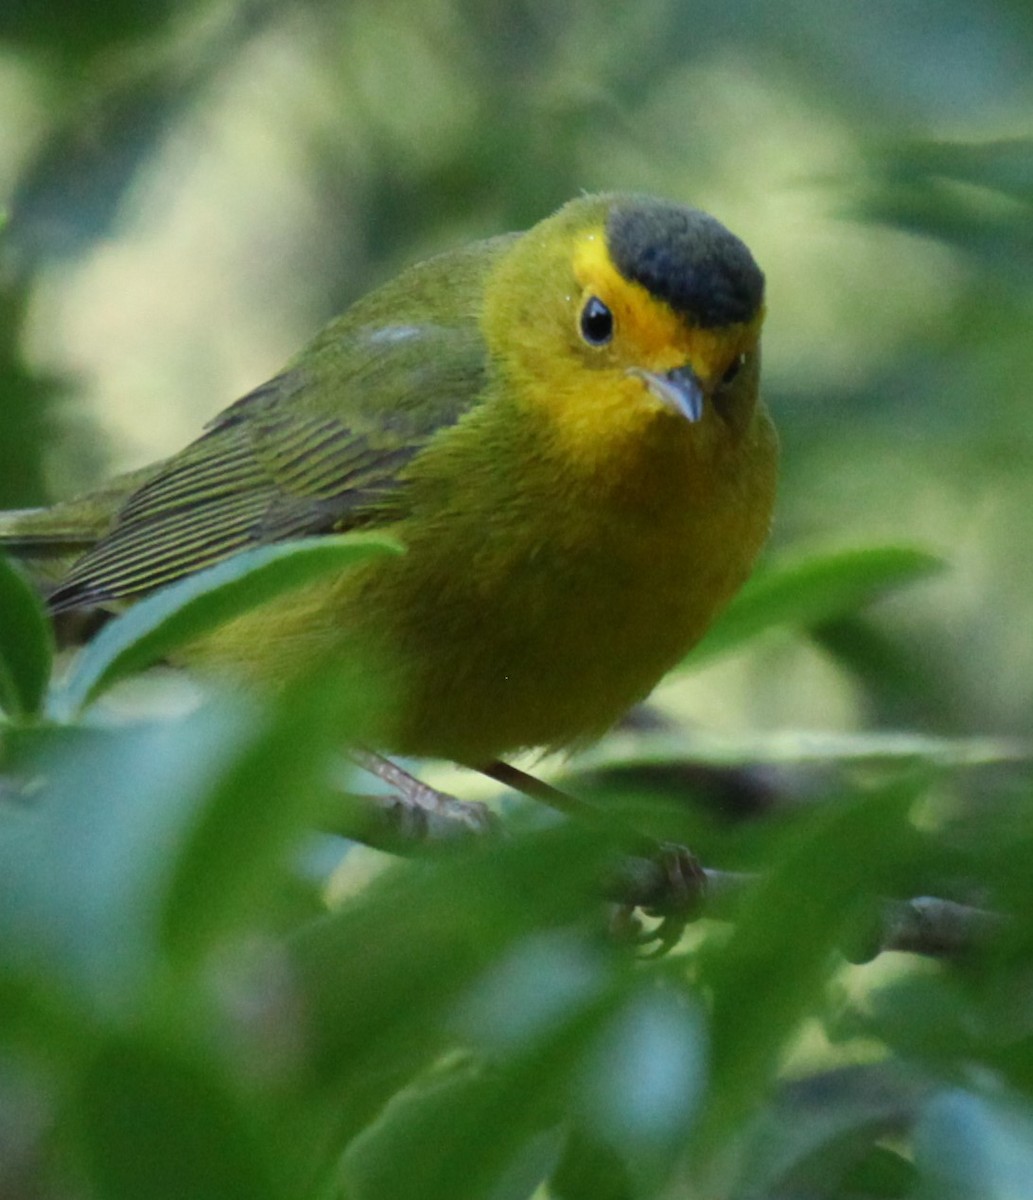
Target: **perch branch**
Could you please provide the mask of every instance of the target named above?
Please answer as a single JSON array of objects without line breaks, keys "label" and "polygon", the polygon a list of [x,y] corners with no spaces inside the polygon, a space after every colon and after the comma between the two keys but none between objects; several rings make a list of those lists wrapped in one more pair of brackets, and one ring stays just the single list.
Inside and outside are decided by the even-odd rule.
[{"label": "perch branch", "polygon": [[[464,801],[436,792],[391,763],[393,792],[387,795],[342,794],[334,822],[324,829],[391,853],[410,855],[468,845],[471,838],[501,836],[503,830],[497,817],[482,804]],[[885,951],[903,951],[936,958],[954,957],[980,949],[1007,930],[1007,918],[1000,914],[934,897],[919,897],[907,900],[887,900],[882,904],[872,939],[858,957],[862,960]],[[652,853],[643,852],[648,840],[633,832],[634,850],[622,857],[603,885],[603,896],[614,903],[661,913],[685,909],[685,898],[663,852],[665,848],[648,842]],[[701,915],[720,920],[734,919],[736,908],[757,879],[757,875],[700,867],[699,890],[692,900]],[[491,777],[541,800],[546,789],[552,801],[561,796],[565,802],[550,805],[579,817],[588,809],[595,824],[610,824],[598,810],[514,768],[496,772],[493,767]]]}]

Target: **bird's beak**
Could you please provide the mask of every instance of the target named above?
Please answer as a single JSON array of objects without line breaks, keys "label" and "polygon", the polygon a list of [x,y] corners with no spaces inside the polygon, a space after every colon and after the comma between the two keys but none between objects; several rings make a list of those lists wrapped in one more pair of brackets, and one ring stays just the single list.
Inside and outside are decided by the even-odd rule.
[{"label": "bird's beak", "polygon": [[642,380],[650,392],[665,405],[692,423],[698,422],[703,414],[704,391],[698,377],[690,366],[683,366],[664,373],[658,373],[639,368],[630,368],[628,373]]}]

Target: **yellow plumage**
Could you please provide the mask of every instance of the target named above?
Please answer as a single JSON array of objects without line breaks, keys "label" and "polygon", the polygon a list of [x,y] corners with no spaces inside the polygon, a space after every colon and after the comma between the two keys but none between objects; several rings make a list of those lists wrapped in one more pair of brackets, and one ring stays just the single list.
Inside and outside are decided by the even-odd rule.
[{"label": "yellow plumage", "polygon": [[[403,542],[405,555],[381,559],[240,617],[192,649],[189,658],[214,669],[278,679],[308,665],[356,656],[375,665],[394,703],[384,748],[478,764],[523,747],[560,747],[599,735],[685,654],[744,580],[768,532],[776,481],[777,437],[757,394],[763,279],[744,246],[712,219],[690,209],[638,197],[579,198],[524,235],[479,244],[412,269],[334,322],[279,378],[226,411],[201,440],[108,499],[101,535],[54,593],[55,608],[120,603],[251,543],[330,530],[379,527]],[[23,518],[17,533],[23,545],[48,531],[45,514]],[[64,510],[83,527],[90,497]]]}]

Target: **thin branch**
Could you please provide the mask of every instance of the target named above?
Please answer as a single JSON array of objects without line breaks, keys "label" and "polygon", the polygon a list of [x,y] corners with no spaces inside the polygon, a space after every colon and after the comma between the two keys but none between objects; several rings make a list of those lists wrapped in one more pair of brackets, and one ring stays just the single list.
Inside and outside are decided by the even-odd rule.
[{"label": "thin branch", "polygon": [[1006,932],[1009,924],[1008,918],[1001,914],[933,897],[918,897],[904,901],[887,901],[883,907],[879,948],[919,954],[932,957],[957,957],[985,947]]},{"label": "thin branch", "polygon": [[333,819],[324,819],[321,827],[325,831],[386,852],[406,856],[433,851],[442,851],[469,844],[471,840],[502,833],[502,827],[498,817],[487,806],[442,795],[443,803],[431,809],[400,792],[382,795],[348,793],[338,793]]},{"label": "thin branch", "polygon": [[[391,853],[409,855],[460,848],[481,837],[501,836],[503,830],[497,817],[483,805],[434,792],[435,802],[428,805],[426,793],[434,791],[397,768],[396,784],[410,780],[418,786],[420,801],[414,799],[408,786],[390,795],[342,794],[335,820],[324,829]],[[1000,914],[933,897],[920,897],[908,900],[889,900],[882,905],[873,935],[860,953],[850,953],[851,960],[864,961],[886,951],[902,951],[935,958],[956,957],[984,948],[1007,929],[1008,919]],[[639,853],[645,840],[636,834],[636,851],[622,857],[602,886],[604,898],[620,905],[663,914],[686,911],[685,880],[671,870],[670,848],[650,843],[651,853]],[[700,867],[700,888],[691,898],[696,914],[719,920],[732,920],[743,898],[759,879],[755,875]],[[499,773],[501,782],[512,783],[519,775],[521,788],[541,799],[542,789],[564,798],[565,794],[514,769]],[[598,813],[584,802],[567,797],[574,805],[563,810],[580,816],[584,807]],[[534,791],[524,785],[525,779],[534,781]]]}]

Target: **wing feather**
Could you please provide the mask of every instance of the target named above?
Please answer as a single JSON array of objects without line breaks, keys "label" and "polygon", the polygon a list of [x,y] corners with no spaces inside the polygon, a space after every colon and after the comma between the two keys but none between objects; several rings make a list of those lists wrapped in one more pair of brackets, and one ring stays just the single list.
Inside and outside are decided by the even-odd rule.
[{"label": "wing feather", "polygon": [[476,325],[469,320],[449,326],[434,323],[406,326],[405,337],[384,337],[382,328],[339,329],[336,340],[326,334],[286,372],[241,399],[220,415],[197,441],[164,464],[123,502],[108,532],[76,562],[49,599],[53,612],[135,598],[252,545],[373,524],[404,512],[404,467],[441,429],[455,423],[483,394],[487,360]]}]

